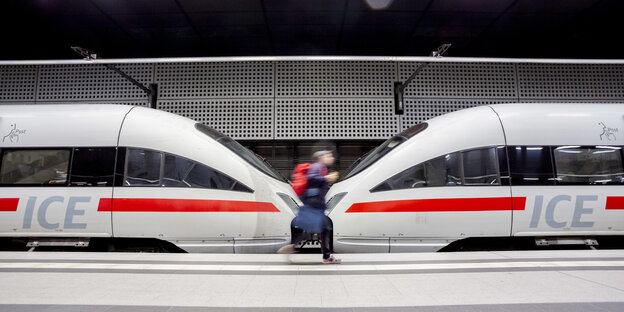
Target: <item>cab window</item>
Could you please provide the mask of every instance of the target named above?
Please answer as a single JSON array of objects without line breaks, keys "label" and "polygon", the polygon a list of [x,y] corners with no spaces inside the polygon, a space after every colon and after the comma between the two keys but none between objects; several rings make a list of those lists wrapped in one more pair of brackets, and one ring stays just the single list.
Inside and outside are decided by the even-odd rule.
[{"label": "cab window", "polygon": [[448,186],[463,185],[460,168],[460,157],[459,153],[451,153],[430,160],[412,167],[394,176],[372,189],[371,192],[375,192],[393,190],[425,187]]},{"label": "cab window", "polygon": [[500,185],[500,176],[498,168],[497,152],[497,148],[483,148],[480,149],[451,153],[431,159],[410,168],[394,176],[380,184],[370,191],[374,192],[414,188],[427,187],[435,187],[468,185],[472,186],[479,185]]},{"label": "cab window", "polygon": [[156,151],[128,148],[127,153],[127,172],[124,185],[129,186],[146,186],[204,188],[211,189],[228,190],[253,193],[253,190],[229,176],[210,167],[180,156]]},{"label": "cab window", "polygon": [[492,147],[487,149],[480,149],[463,152],[462,154],[465,185],[499,185],[499,180],[498,166],[496,158],[496,150]]},{"label": "cab window", "polygon": [[155,151],[139,149],[128,149],[126,163],[127,165],[124,185],[129,186],[160,186],[160,177],[162,153]]}]

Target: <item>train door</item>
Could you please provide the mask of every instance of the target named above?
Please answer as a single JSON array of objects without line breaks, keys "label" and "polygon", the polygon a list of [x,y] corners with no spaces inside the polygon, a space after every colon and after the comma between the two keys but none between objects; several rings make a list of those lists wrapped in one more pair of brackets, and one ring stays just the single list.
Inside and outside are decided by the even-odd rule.
[{"label": "train door", "polygon": [[624,230],[624,217],[622,200],[624,192],[624,175],[622,147],[618,146],[515,146],[509,148],[510,163],[514,196],[526,198],[526,205],[514,211],[513,234],[519,236],[575,236],[598,235],[621,235]]},{"label": "train door", "polygon": [[246,218],[252,218],[258,213],[275,207],[269,204],[257,203],[252,189],[229,176],[215,169],[192,160],[172,154],[142,148],[126,148],[125,170],[117,175],[123,177],[123,187],[116,187],[113,202],[113,214],[114,234],[118,237],[145,237],[167,240],[190,252],[213,252],[230,253],[234,251],[234,238],[246,238],[256,230],[252,228],[244,228]]},{"label": "train door", "polygon": [[5,148],[1,151],[0,168],[0,229],[3,236],[56,237],[107,237],[111,235],[111,217],[110,210],[102,210],[100,206],[100,198],[111,198],[112,194],[115,147],[56,148],[46,147],[44,148]]}]

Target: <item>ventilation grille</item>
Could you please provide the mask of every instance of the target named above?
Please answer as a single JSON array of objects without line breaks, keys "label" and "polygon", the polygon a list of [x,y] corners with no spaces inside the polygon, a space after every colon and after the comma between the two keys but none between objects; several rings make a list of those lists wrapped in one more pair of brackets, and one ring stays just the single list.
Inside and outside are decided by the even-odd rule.
[{"label": "ventilation grille", "polygon": [[[147,99],[146,93],[141,89],[122,77],[116,72],[102,65],[63,65],[59,66],[41,66],[39,70],[39,84],[37,101],[75,101],[106,100],[143,99]],[[153,65],[145,64],[125,64],[116,66],[142,84],[146,86],[152,81],[152,71]]]},{"label": "ventilation grille", "polygon": [[0,66],[0,101],[15,102],[26,101],[33,102],[35,98],[36,78],[36,66]]},{"label": "ventilation grille", "polygon": [[277,97],[367,97],[392,97],[392,88],[395,77],[395,65],[390,62],[352,62],[320,61],[316,62],[277,62]]},{"label": "ventilation grille", "polygon": [[196,121],[200,122],[236,139],[272,139],[273,135],[273,101],[269,99],[264,100],[211,100],[161,101],[158,108],[173,113],[190,118]]},{"label": "ventilation grille", "polygon": [[[404,97],[425,98],[517,98],[516,89],[515,69],[513,64],[501,63],[497,64],[465,63],[435,63],[424,67],[415,77],[405,90]],[[420,63],[399,63],[400,81],[406,81],[416,69]]]},{"label": "ventilation grille", "polygon": [[624,65],[555,65],[533,64],[522,64],[518,66],[519,86],[521,100],[532,99],[624,99]]},{"label": "ventilation grille", "polygon": [[159,86],[159,96],[164,99],[179,98],[260,98],[273,97],[273,62],[225,62],[223,63],[168,63],[156,65],[156,82]]},{"label": "ventilation grille", "polygon": [[398,118],[394,114],[392,100],[388,99],[356,99],[352,100],[344,99],[278,99],[276,110],[276,139],[384,139],[396,134],[398,129]]}]

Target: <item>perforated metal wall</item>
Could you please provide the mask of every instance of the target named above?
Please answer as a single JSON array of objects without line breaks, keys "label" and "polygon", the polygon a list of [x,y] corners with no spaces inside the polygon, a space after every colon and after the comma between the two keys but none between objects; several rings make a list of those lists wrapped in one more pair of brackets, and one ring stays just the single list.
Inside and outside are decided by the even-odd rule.
[{"label": "perforated metal wall", "polygon": [[187,117],[210,126],[234,138],[257,139],[269,140],[273,139],[273,99],[251,99],[249,100],[166,100],[160,101],[158,107],[163,110]]},{"label": "perforated metal wall", "polygon": [[[324,139],[349,140],[379,140],[384,139],[407,127],[445,113],[474,106],[496,103],[520,102],[624,102],[624,65],[620,62],[557,62],[553,63],[500,60],[454,60],[431,63],[418,74],[405,93],[405,115],[394,115],[392,86],[395,80],[405,81],[423,59],[410,61],[388,58],[363,58],[358,60],[270,58],[261,60],[214,60],[150,62],[123,62],[117,66],[144,85],[157,82],[159,93],[158,108],[188,117],[211,126],[238,140],[313,140]],[[0,65],[0,104],[102,103],[136,105],[148,105],[146,93],[103,65],[89,62],[74,64],[60,62],[34,64],[27,63]]]},{"label": "perforated metal wall", "polygon": [[520,100],[545,99],[560,99],[581,100],[604,99],[624,99],[624,65],[585,65],[581,64],[559,65],[531,64],[518,64],[518,71]]},{"label": "perforated metal wall", "polygon": [[[91,101],[132,100],[145,98],[145,92],[138,88],[115,72],[101,65],[59,65],[55,66],[43,66],[39,67],[37,102],[70,102],[75,101],[86,102]],[[117,67],[142,84],[146,85],[152,82],[153,64],[122,64]]]},{"label": "perforated metal wall", "polygon": [[34,66],[16,66],[0,66],[0,102],[34,102],[35,96],[36,80],[37,68]]},{"label": "perforated metal wall", "polygon": [[277,92],[277,97],[314,97],[331,98],[392,97],[392,86],[396,76],[394,63],[388,62],[367,62],[345,61],[312,61],[308,62],[295,61],[291,62],[277,62],[276,86]]},{"label": "perforated metal wall", "polygon": [[[405,98],[498,98],[513,99],[517,98],[516,87],[516,77],[514,64],[500,63],[435,63],[424,67],[417,75],[405,91]],[[400,80],[405,81],[416,69],[420,63],[399,63],[399,70]]]},{"label": "perforated metal wall", "polygon": [[394,113],[392,99],[301,99],[294,98],[290,99],[276,99],[276,139],[381,139],[394,135],[398,129],[398,118]]},{"label": "perforated metal wall", "polygon": [[159,86],[159,95],[162,99],[185,98],[272,98],[274,86],[273,62],[222,62],[220,63],[165,63],[156,65],[156,82]]}]

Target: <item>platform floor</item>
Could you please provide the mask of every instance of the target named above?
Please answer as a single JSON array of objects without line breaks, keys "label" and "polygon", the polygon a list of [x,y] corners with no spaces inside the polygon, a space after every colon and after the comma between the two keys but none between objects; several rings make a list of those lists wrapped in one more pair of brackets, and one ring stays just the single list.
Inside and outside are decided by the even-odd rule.
[{"label": "platform floor", "polygon": [[334,311],[624,311],[624,250],[593,250],[589,251],[537,251],[391,254],[342,254],[343,263],[339,265],[320,264],[320,254],[275,255],[169,254],[105,253],[7,252],[0,252],[0,311],[313,311],[321,308]]}]

